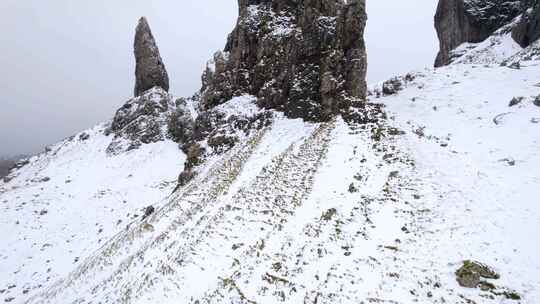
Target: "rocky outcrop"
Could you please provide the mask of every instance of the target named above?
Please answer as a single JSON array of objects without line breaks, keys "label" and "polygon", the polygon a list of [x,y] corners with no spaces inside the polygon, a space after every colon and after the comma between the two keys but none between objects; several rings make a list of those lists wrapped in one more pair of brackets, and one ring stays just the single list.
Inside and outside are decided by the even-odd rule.
[{"label": "rocky outcrop", "polygon": [[527,47],[536,41],[540,38],[540,1],[536,0],[525,0],[523,4],[523,14],[519,21],[513,29],[512,34],[513,39],[522,47]]},{"label": "rocky outcrop", "polygon": [[177,129],[169,131],[170,121],[182,119],[183,124],[189,124],[185,115],[179,118],[178,114],[187,113],[185,100],[181,99],[176,101],[168,94],[169,84],[168,76],[155,41],[146,18],[142,17],[139,21],[136,31],[134,45],[134,51],[136,62],[136,72],[135,97],[127,101],[116,113],[110,125],[106,130],[106,134],[114,137],[106,152],[112,155],[138,148],[143,144],[153,143],[164,140],[169,137],[175,137],[171,132],[182,133],[180,121],[173,124]]},{"label": "rocky outcrop", "polygon": [[197,168],[209,155],[224,153],[230,149],[238,142],[248,137],[253,130],[258,130],[269,125],[275,115],[267,109],[282,111],[290,118],[302,118],[309,121],[326,121],[337,115],[361,119],[366,98],[366,54],[363,36],[366,23],[365,0],[239,0],[240,11],[237,25],[229,37],[224,51],[217,52],[202,76],[203,85],[200,93],[189,99],[181,98],[175,101],[168,93],[168,77],[146,20],[142,18],[137,29],[135,41],[135,53],[137,61],[137,82],[134,97],[118,110],[107,132],[115,136],[107,151],[111,154],[138,148],[142,145],[168,139],[173,139],[188,156],[183,173],[179,176],[179,184],[184,185],[197,175]]},{"label": "rocky outcrop", "polygon": [[225,102],[235,96],[249,94],[257,97],[257,103],[262,107],[282,111],[289,117],[317,121],[327,120],[336,114],[346,112],[351,107],[362,107],[365,101],[366,87],[365,79],[366,71],[366,55],[363,35],[366,22],[365,0],[301,0],[297,1],[285,0],[239,0],[239,17],[236,27],[229,36],[224,52],[217,52],[203,75],[203,86],[201,92],[201,104],[203,111]]},{"label": "rocky outcrop", "polygon": [[184,167],[184,171],[180,175],[178,179],[179,185],[183,186],[189,182],[198,173],[195,167],[203,163],[206,157],[213,154],[220,154],[228,151],[232,148],[239,142],[248,138],[252,132],[268,126],[273,121],[273,116],[271,112],[257,107],[255,103],[255,97],[244,96],[233,98],[225,103],[203,112],[199,113],[195,120],[186,123],[185,119],[172,119],[168,130],[187,130],[179,133],[184,137],[180,142],[182,149],[187,157]]},{"label": "rocky outcrop", "polygon": [[135,97],[139,96],[146,91],[157,86],[168,92],[169,88],[169,78],[150,28],[146,18],[142,17],[139,21],[136,31],[134,45],[134,51],[136,62],[136,82],[134,92]]},{"label": "rocky outcrop", "polygon": [[473,43],[481,42],[493,34],[496,30],[509,23],[522,12],[523,7],[523,3],[519,1],[497,0],[439,0],[437,11],[435,17],[435,25],[440,43],[440,49],[435,62],[436,67],[444,66],[450,63],[455,59],[451,51],[466,42]]},{"label": "rocky outcrop", "polygon": [[12,168],[14,168],[14,165],[18,162],[14,159],[9,159],[0,158],[0,182],[3,178],[3,177],[7,176]]},{"label": "rocky outcrop", "polygon": [[164,140],[168,137],[168,133],[167,126],[170,119],[176,111],[176,104],[171,96],[165,91],[159,87],[155,87],[143,93],[142,95],[129,100],[118,110],[110,126],[107,130],[107,134],[113,134],[114,138],[106,151],[110,154],[114,154],[139,148],[143,144],[153,143]]}]

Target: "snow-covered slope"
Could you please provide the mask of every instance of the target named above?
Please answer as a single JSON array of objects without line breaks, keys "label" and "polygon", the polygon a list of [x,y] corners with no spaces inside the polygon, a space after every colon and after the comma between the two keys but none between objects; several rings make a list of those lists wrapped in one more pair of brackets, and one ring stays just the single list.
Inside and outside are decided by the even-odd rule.
[{"label": "snow-covered slope", "polygon": [[497,32],[483,42],[475,44],[469,43],[465,43],[460,46],[451,52],[452,55],[459,58],[452,63],[457,64],[461,64],[465,63],[470,64],[494,64],[501,63],[510,56],[514,55],[523,49],[515,42],[511,36],[511,32],[507,30],[503,30]]},{"label": "snow-covered slope", "polygon": [[[427,70],[409,75],[407,84],[399,94],[371,100],[370,110],[378,122],[352,126],[341,120],[316,124],[287,119],[275,112],[271,125],[253,133],[223,155],[208,158],[195,179],[168,197],[184,157],[171,142],[144,145],[138,150],[107,158],[102,153],[111,140],[101,134],[103,127],[94,128],[88,141],[69,140],[33,160],[12,182],[2,186],[1,200],[6,215],[1,222],[4,231],[12,231],[2,242],[3,298],[20,303],[200,303],[516,303],[507,297],[515,290],[523,303],[535,303],[540,296],[540,242],[535,241],[534,233],[540,230],[540,175],[537,171],[540,166],[540,107],[533,104],[540,91],[539,83],[540,65],[531,61],[520,70],[494,65],[473,65],[457,64],[436,70]],[[489,291],[459,287],[454,273],[466,259],[478,260],[492,266],[502,278],[490,281],[497,289]],[[146,219],[131,217],[149,203],[160,208]]]},{"label": "snow-covered slope", "polygon": [[176,179],[186,157],[174,142],[167,141],[146,145],[138,149],[115,156],[107,155],[106,150],[114,137],[104,135],[105,125],[100,125],[48,148],[46,152],[31,158],[25,167],[12,173],[7,183],[0,182],[0,206],[1,210],[0,229],[3,233],[0,243],[0,295],[2,301],[20,303],[32,293],[65,276],[85,258],[133,221],[139,221],[148,205],[156,206],[171,193],[176,184]]},{"label": "snow-covered slope", "polygon": [[[540,245],[533,234],[540,229],[540,206],[537,201],[540,194],[540,135],[540,107],[533,104],[540,92],[538,85],[540,65],[530,62],[530,66],[519,70],[496,66],[456,65],[435,71],[427,71],[421,74],[413,84],[395,97],[387,97],[384,101],[398,126],[409,131],[403,146],[410,150],[416,162],[417,178],[423,182],[421,202],[429,213],[419,232],[416,245],[404,250],[411,254],[406,273],[423,273],[415,269],[423,264],[426,270],[442,277],[444,290],[437,294],[451,303],[466,303],[466,297],[478,303],[502,302],[497,296],[492,302],[487,293],[461,288],[453,281],[453,270],[457,269],[461,260],[471,259],[480,260],[496,268],[501,273],[501,279],[492,281],[496,285],[516,289],[523,297],[522,303],[535,303],[540,296],[540,263],[538,256]],[[510,108],[510,102],[515,98],[522,101]]]}]

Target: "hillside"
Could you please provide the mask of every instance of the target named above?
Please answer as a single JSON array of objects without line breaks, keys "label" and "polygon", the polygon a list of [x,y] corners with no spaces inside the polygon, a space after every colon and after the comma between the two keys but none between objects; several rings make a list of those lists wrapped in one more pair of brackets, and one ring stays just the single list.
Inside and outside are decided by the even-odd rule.
[{"label": "hillside", "polygon": [[[4,273],[14,273],[2,278],[11,295],[63,278],[32,298],[32,303],[85,302],[84,298],[113,303],[125,301],[145,303],[150,300],[192,302],[275,302],[281,299],[292,303],[317,298],[319,302],[357,302],[367,299],[405,303],[420,301],[466,303],[466,298],[485,304],[490,293],[464,289],[457,284],[454,273],[463,259],[477,259],[495,268],[502,276],[492,283],[517,291],[526,300],[538,297],[540,265],[535,257],[540,245],[529,240],[528,232],[540,229],[540,213],[533,198],[539,195],[537,174],[529,169],[540,165],[538,134],[539,109],[532,100],[540,91],[534,77],[540,69],[537,64],[518,70],[495,66],[459,65],[416,73],[400,94],[370,100],[385,107],[386,114],[375,124],[349,126],[341,120],[316,125],[288,119],[275,112],[273,123],[229,152],[208,162],[199,178],[169,197],[172,181],[184,157],[166,143],[153,144],[124,156],[104,158],[103,152],[110,139],[100,134],[100,126],[91,131],[89,142],[80,144],[76,139],[59,144],[46,154],[36,157],[9,183],[3,186],[3,230],[17,232],[3,242]],[[151,202],[161,209],[146,219],[132,218]],[[509,108],[510,99],[525,96],[521,104]],[[96,164],[105,162],[107,170],[98,170]],[[26,182],[31,177],[51,180]],[[85,186],[100,183],[96,191]],[[30,198],[23,203],[14,197]]]},{"label": "hillside", "polygon": [[[226,47],[230,52],[217,52],[204,73],[202,90],[190,98],[176,98],[167,92],[169,79],[147,21],[141,18],[136,36],[138,74],[135,94],[111,119],[48,148],[0,182],[1,230],[8,232],[0,241],[0,298],[9,303],[485,303],[535,303],[540,296],[540,242],[535,241],[533,232],[540,231],[540,174],[540,136],[540,63],[535,42],[524,48],[512,38],[509,25],[491,33],[482,42],[463,42],[450,51],[460,54],[449,65],[416,71],[367,87],[362,83],[350,86],[359,75],[347,74],[348,60],[365,68],[363,42],[349,45],[343,19],[365,26],[364,1],[341,2],[339,7],[326,6],[331,21],[286,0],[252,2],[242,0],[239,21]],[[289,58],[293,65],[285,65],[267,46],[287,45],[299,52]],[[320,51],[308,38],[314,33],[327,40],[337,58]],[[258,80],[247,76],[242,67],[258,69],[262,66],[273,67]],[[294,76],[295,85],[277,85],[270,77],[272,73]],[[323,20],[321,31],[314,31],[304,20]],[[302,64],[309,79],[304,83],[294,66]],[[304,93],[282,100],[283,94]],[[319,89],[302,92],[303,85]],[[314,76],[311,72],[321,69],[328,71]],[[327,64],[334,57],[340,65]],[[265,27],[256,22],[261,17]]]}]

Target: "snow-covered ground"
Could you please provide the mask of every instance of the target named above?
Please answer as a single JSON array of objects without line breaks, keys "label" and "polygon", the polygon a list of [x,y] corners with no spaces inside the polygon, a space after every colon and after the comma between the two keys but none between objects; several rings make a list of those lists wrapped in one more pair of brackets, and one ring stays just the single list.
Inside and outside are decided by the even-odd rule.
[{"label": "snow-covered ground", "polygon": [[30,159],[30,163],[17,172],[8,183],[0,183],[0,230],[4,232],[0,242],[0,295],[2,301],[20,303],[32,293],[65,276],[84,259],[132,221],[140,220],[146,206],[157,204],[170,195],[176,184],[176,179],[183,166],[185,156],[174,142],[166,141],[143,146],[139,149],[115,156],[108,156],[106,150],[112,139],[102,134],[105,126],[101,125],[50,147],[45,152]]},{"label": "snow-covered ground", "polygon": [[[87,131],[88,139],[80,134],[55,146],[45,153],[35,157],[6,184],[0,184],[1,228],[5,235],[0,242],[0,296],[5,302],[24,303],[470,303],[536,303],[540,296],[540,243],[536,235],[540,230],[540,108],[534,101],[540,94],[540,62],[528,61],[521,69],[505,67],[480,60],[482,65],[456,63],[448,67],[409,74],[403,91],[391,96],[370,99],[371,103],[385,106],[379,113],[379,122],[362,125],[348,124],[341,119],[319,124],[287,119],[277,112],[270,126],[252,132],[228,152],[208,158],[193,181],[171,194],[185,158],[175,143],[164,141],[111,157],[104,153],[112,138],[103,135],[104,125]],[[502,276],[498,280],[487,280],[496,287],[493,292],[459,287],[455,273],[464,260],[476,260],[491,266]],[[237,98],[219,108],[223,113],[257,113],[249,98]],[[503,38],[499,48],[479,53],[478,58],[496,58],[496,63],[518,51]],[[143,220],[143,208],[153,204],[157,211]],[[508,294],[515,291],[522,299],[507,299]]]},{"label": "snow-covered ground", "polygon": [[511,56],[521,51],[522,49],[513,39],[511,36],[511,32],[498,32],[484,41],[476,44],[469,43],[465,43],[451,52],[454,54],[464,54],[453,62],[455,64],[469,63],[480,64],[495,64],[500,63]]},{"label": "snow-covered ground", "polygon": [[[434,71],[426,71],[412,84],[397,96],[384,98],[389,113],[394,116],[396,125],[408,132],[400,146],[410,151],[416,163],[417,177],[421,182],[422,204],[431,214],[422,225],[417,243],[408,249],[411,260],[405,263],[407,272],[423,264],[429,272],[436,273],[444,282],[443,287],[453,289],[453,294],[472,299],[477,303],[489,303],[488,299],[479,296],[479,291],[460,288],[454,280],[454,272],[465,259],[479,260],[493,266],[502,276],[492,283],[517,290],[523,297],[522,303],[535,303],[540,296],[540,243],[535,235],[540,229],[540,109],[532,103],[540,93],[539,80],[540,67],[537,61],[520,70],[497,66],[455,65]],[[509,107],[510,100],[523,97],[522,103]],[[457,298],[446,302],[455,303]],[[441,291],[441,296],[450,291]],[[495,303],[503,300],[496,298]]]}]

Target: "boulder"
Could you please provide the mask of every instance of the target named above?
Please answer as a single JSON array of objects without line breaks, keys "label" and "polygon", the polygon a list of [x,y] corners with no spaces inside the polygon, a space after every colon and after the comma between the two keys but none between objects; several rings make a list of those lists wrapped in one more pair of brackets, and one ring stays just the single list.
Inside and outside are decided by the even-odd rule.
[{"label": "boulder", "polygon": [[482,263],[475,261],[466,260],[460,268],[456,272],[456,278],[461,287],[474,288],[478,287],[481,282],[481,278],[490,279],[499,279],[501,276],[490,267]]},{"label": "boulder", "polygon": [[533,104],[536,106],[540,107],[540,95],[539,95],[535,97],[533,101]]},{"label": "boulder", "polygon": [[155,212],[155,208],[151,205],[149,206],[147,206],[144,210],[144,214],[142,218],[143,220],[147,218]]},{"label": "boulder", "polygon": [[403,84],[399,78],[397,77],[396,77],[384,82],[382,86],[382,91],[383,95],[393,95],[398,93],[403,88]]},{"label": "boulder", "polygon": [[177,190],[178,188],[178,187],[182,187],[188,184],[195,176],[196,175],[195,172],[190,169],[186,169],[179,175],[178,179],[178,183]]},{"label": "boulder", "polygon": [[521,104],[525,98],[526,97],[519,96],[521,97],[513,97],[509,103],[509,107],[511,107]]}]

